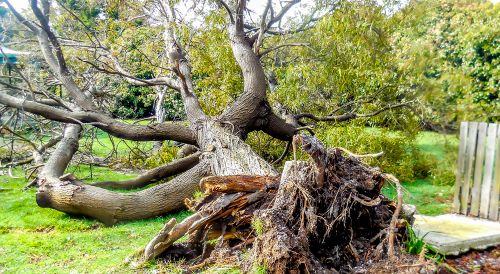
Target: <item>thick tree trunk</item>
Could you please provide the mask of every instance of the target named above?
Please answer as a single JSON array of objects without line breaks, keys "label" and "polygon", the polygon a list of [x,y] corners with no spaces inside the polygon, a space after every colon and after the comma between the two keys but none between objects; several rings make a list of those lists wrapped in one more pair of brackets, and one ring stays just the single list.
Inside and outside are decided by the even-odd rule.
[{"label": "thick tree trunk", "polygon": [[[164,100],[165,96],[166,88],[160,87],[156,86],[158,87],[155,87],[157,95],[157,96],[154,109],[156,118],[156,122],[160,124],[165,122],[165,115]],[[164,142],[160,141],[155,141],[153,147],[153,151],[156,152],[160,150]]]},{"label": "thick tree trunk", "polygon": [[230,175],[254,175],[275,176],[279,174],[270,164],[253,151],[253,149],[241,139],[231,132],[233,129],[231,125],[212,121],[208,121],[198,125],[198,142],[201,148],[204,153],[203,157],[210,160],[209,162],[211,166],[212,174],[217,176]]},{"label": "thick tree trunk", "polygon": [[121,221],[149,218],[184,208],[184,199],[191,196],[198,187],[198,183],[203,177],[207,175],[208,166],[207,162],[203,161],[193,168],[170,181],[138,192],[130,193],[118,193],[82,183],[78,181],[52,178],[43,178],[36,198],[38,205],[42,207],[48,207],[68,213],[85,215],[96,219],[108,225],[111,225]]}]

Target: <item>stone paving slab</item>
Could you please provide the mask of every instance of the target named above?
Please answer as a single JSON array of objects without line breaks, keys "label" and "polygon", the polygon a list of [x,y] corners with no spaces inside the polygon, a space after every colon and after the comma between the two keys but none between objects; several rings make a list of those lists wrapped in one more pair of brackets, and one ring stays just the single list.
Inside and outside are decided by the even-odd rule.
[{"label": "stone paving slab", "polygon": [[500,244],[500,222],[454,214],[444,214],[446,215],[433,216],[415,215],[415,221],[413,227],[417,236],[421,238],[427,243],[433,246],[442,253],[448,255],[457,255],[472,249],[482,249]]}]

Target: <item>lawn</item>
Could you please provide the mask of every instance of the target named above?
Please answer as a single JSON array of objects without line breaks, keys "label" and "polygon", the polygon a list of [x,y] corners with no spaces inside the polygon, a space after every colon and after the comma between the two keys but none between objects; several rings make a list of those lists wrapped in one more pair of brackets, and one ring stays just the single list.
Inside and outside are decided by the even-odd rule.
[{"label": "lawn", "polygon": [[[188,216],[189,212],[181,212],[176,214],[107,227],[95,221],[62,213],[54,210],[39,208],[34,199],[36,190],[21,191],[26,181],[22,179],[15,179],[0,175],[0,273],[124,273],[173,271],[174,267],[155,264],[137,266],[126,262],[126,258],[143,247],[162,226],[166,220],[174,217],[179,220]],[[432,180],[419,180],[414,182],[404,182],[405,192],[405,202],[415,204],[420,213],[433,215],[449,212],[453,190],[452,186],[440,186],[432,184]],[[134,174],[126,175],[106,168],[92,167],[92,178],[88,177],[90,167],[82,165],[78,167],[73,166],[68,169],[79,177],[92,181],[132,178]],[[421,150],[433,153],[438,157],[444,157],[444,142],[457,142],[455,137],[447,137],[434,133],[424,133],[418,137],[418,146]],[[94,150],[98,156],[105,157],[113,144],[106,136],[98,135],[99,142],[95,141]],[[394,189],[389,186],[384,189],[384,194],[390,197],[394,197]],[[235,272],[235,270],[219,269],[216,273]],[[21,170],[15,170],[15,175],[23,177]],[[126,146],[131,144],[121,144]]]},{"label": "lawn", "polygon": [[[110,227],[106,227],[95,221],[80,217],[71,216],[51,209],[44,209],[37,206],[34,198],[36,190],[21,191],[25,183],[23,179],[9,179],[0,176],[0,185],[3,189],[0,193],[0,273],[67,273],[74,269],[78,272],[92,273],[113,272],[118,273],[135,272],[134,268],[125,263],[125,258],[131,255],[145,245],[167,220],[174,217],[179,220],[188,216],[188,211],[152,219],[131,222]],[[105,172],[98,172],[99,176],[109,175],[117,178],[122,175],[109,171]],[[140,267],[149,267],[154,270],[154,265]],[[22,175],[18,170],[17,175]]]},{"label": "lawn", "polygon": [[[432,178],[415,180],[414,182],[403,182],[404,192],[404,202],[410,204],[416,205],[418,214],[431,215],[437,215],[450,212],[453,197],[454,189],[453,185],[437,185],[432,182]],[[417,137],[417,146],[421,152],[433,154],[437,159],[442,160],[445,158],[445,153],[447,146],[451,146],[452,150],[458,143],[458,138],[454,135],[445,135],[432,132],[422,132]],[[394,198],[396,194],[395,189],[393,185],[388,185],[383,189],[383,193],[390,198]]]}]

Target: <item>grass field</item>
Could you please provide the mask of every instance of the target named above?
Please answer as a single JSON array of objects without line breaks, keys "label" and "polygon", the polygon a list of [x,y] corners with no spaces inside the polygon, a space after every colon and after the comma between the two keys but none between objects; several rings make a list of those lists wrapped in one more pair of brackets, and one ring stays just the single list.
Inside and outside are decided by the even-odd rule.
[{"label": "grass field", "polygon": [[[182,212],[172,215],[121,224],[111,227],[106,227],[95,221],[62,213],[54,210],[39,208],[34,199],[36,190],[21,191],[26,181],[22,179],[15,179],[0,175],[0,273],[125,273],[148,272],[170,272],[175,270],[175,266],[168,266],[153,263],[137,266],[126,263],[126,258],[144,246],[169,218],[175,217],[179,220],[188,216],[189,212]],[[405,190],[405,202],[415,204],[420,213],[433,215],[447,212],[451,204],[453,187],[434,185],[430,179],[403,183]],[[447,137],[434,133],[422,133],[418,139],[418,147],[423,151],[432,153],[439,157],[444,157],[444,143],[457,141],[455,137]],[[93,167],[91,181],[132,178],[134,174],[127,175],[105,168]],[[112,146],[111,141],[106,141],[106,137],[100,136],[98,145],[94,144],[94,151],[97,156],[105,157]],[[80,178],[87,177],[90,171],[88,165],[78,167],[70,167],[69,171],[73,172]],[[213,269],[211,273],[234,273],[235,269]],[[384,194],[390,197],[394,196],[394,189],[389,186],[384,189]],[[23,176],[21,170],[14,170],[17,176]]]}]

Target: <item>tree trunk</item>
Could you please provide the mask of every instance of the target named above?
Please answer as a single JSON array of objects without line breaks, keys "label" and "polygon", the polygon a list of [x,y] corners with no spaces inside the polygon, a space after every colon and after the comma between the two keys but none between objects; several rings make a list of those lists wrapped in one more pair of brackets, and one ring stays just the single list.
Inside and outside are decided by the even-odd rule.
[{"label": "tree trunk", "polygon": [[[163,103],[164,103],[165,93],[166,88],[160,87],[156,86],[158,87],[155,87],[157,95],[157,96],[154,109],[157,123],[161,123],[165,122],[165,109]],[[155,141],[153,147],[153,151],[156,152],[160,150],[163,144],[163,141]]]},{"label": "tree trunk", "polygon": [[149,218],[184,208],[184,199],[191,196],[198,187],[198,183],[207,173],[208,163],[203,161],[193,168],[170,181],[138,192],[130,193],[120,193],[89,185],[74,180],[70,180],[51,178],[43,178],[36,198],[38,205],[42,207],[49,207],[67,213],[89,216],[109,225],[122,221]]}]

